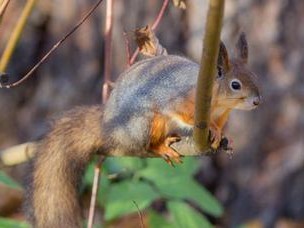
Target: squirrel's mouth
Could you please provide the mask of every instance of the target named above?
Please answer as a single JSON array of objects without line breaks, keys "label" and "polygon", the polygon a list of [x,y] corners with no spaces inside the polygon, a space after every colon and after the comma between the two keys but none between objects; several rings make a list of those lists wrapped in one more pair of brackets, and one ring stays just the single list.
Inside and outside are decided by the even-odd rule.
[{"label": "squirrel's mouth", "polygon": [[239,102],[236,106],[235,108],[237,109],[246,110],[251,110],[257,108],[261,102],[261,97],[259,96],[253,96],[255,97],[241,98],[242,102]]}]

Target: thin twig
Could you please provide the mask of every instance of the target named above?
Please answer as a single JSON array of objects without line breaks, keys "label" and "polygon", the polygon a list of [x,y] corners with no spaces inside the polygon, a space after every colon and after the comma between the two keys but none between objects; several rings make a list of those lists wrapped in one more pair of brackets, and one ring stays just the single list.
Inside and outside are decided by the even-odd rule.
[{"label": "thin twig", "polygon": [[128,68],[131,64],[130,63],[130,49],[128,35],[126,31],[124,31],[123,34],[125,42],[126,52],[127,66]]},{"label": "thin twig", "polygon": [[11,0],[1,0],[0,7],[0,24],[1,24],[4,14],[10,1]]},{"label": "thin twig", "polygon": [[24,8],[10,37],[7,44],[3,54],[0,60],[0,72],[4,72],[5,71],[13,53],[16,47],[24,29],[29,17],[36,2],[36,0],[28,0]]},{"label": "thin twig", "polygon": [[110,90],[109,82],[111,81],[111,76],[112,56],[112,38],[113,18],[113,1],[115,0],[107,0],[106,5],[106,14],[105,31],[104,35],[105,37],[105,41],[104,64],[104,81],[102,91],[102,102],[104,105],[108,98]]},{"label": "thin twig", "polygon": [[131,58],[129,62],[129,65],[132,65],[135,61],[139,53],[139,48],[137,47]]},{"label": "thin twig", "polygon": [[1,163],[6,166],[11,166],[20,164],[27,161],[31,158],[32,158],[34,154],[37,147],[37,143],[35,142],[29,142],[25,143],[8,148],[0,151],[0,163]]},{"label": "thin twig", "polygon": [[[163,4],[154,22],[151,27],[152,31],[154,31],[158,26],[162,18],[167,7],[169,3],[169,0],[164,0]],[[129,62],[131,66],[135,61],[136,60],[138,53],[139,55],[139,48],[137,48],[133,54]]]},{"label": "thin twig", "polygon": [[[102,103],[105,104],[108,98],[110,90],[111,77],[112,51],[112,39],[113,17],[113,1],[115,0],[107,0],[106,7],[106,11],[105,34],[105,49],[104,56],[105,60],[104,67],[104,81],[102,91]],[[98,190],[99,184],[101,165],[105,158],[104,156],[101,156],[95,168],[94,175],[94,179],[92,188],[91,201],[90,206],[88,223],[87,227],[92,228],[93,224],[93,221],[95,213],[96,198]]]},{"label": "thin twig", "polygon": [[146,227],[144,226],[143,217],[141,212],[136,202],[137,201],[132,200],[132,201],[136,207],[137,209],[138,214],[141,222],[141,228],[142,228]]},{"label": "thin twig", "polygon": [[99,185],[100,177],[99,179],[101,167],[104,160],[105,160],[105,156],[100,156],[98,161],[95,167],[94,172],[94,177],[92,189],[91,200],[90,205],[88,222],[87,226],[88,228],[92,228],[93,224],[94,217],[95,213],[95,209],[97,194]]},{"label": "thin twig", "polygon": [[70,31],[61,39],[51,48],[37,64],[24,76],[19,80],[18,81],[8,85],[1,85],[0,83],[0,88],[3,87],[7,88],[11,88],[19,85],[31,76],[40,65],[45,62],[48,58],[62,43],[78,29],[91,15],[94,11],[100,4],[103,0],[98,0],[97,2],[88,12]]},{"label": "thin twig", "polygon": [[210,118],[210,114],[212,95],[213,84],[219,48],[221,30],[223,18],[224,10],[224,0],[209,0],[209,7],[207,17],[206,25],[206,29],[204,37],[203,48],[201,59],[201,63],[199,73],[197,84],[196,96],[195,113],[195,124],[193,133],[193,137],[196,145],[199,151],[205,151],[208,147],[209,126]]},{"label": "thin twig", "polygon": [[169,4],[169,0],[164,0],[163,4],[160,10],[158,15],[157,16],[157,17],[151,27],[152,30],[155,30],[158,26],[163,16],[168,4]]}]

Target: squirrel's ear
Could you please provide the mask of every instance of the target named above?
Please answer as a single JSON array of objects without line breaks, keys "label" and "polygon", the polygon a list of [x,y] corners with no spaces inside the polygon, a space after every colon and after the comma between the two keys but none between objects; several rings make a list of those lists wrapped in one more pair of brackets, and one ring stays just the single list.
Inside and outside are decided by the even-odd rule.
[{"label": "squirrel's ear", "polygon": [[218,67],[219,67],[225,71],[223,72],[228,72],[230,68],[230,63],[228,53],[226,48],[223,42],[221,40],[220,45],[218,59],[218,64],[217,62]]},{"label": "squirrel's ear", "polygon": [[246,36],[244,32],[242,32],[239,37],[238,41],[236,45],[237,52],[238,58],[242,60],[245,63],[247,63],[248,59],[248,42],[247,44]]}]

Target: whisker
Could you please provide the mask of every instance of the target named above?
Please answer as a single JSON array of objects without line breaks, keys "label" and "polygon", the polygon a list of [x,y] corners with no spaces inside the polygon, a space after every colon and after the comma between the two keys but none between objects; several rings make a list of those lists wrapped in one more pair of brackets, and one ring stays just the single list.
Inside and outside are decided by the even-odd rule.
[{"label": "whisker", "polygon": [[228,100],[242,100],[246,98],[242,97],[239,97],[241,98],[225,98],[219,99],[215,99],[215,101]]}]

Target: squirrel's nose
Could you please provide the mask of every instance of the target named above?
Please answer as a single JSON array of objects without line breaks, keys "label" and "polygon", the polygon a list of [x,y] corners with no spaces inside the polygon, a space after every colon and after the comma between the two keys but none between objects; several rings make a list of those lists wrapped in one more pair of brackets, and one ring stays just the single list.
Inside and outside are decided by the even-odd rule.
[{"label": "squirrel's nose", "polygon": [[261,103],[262,97],[260,96],[258,96],[253,99],[253,103],[256,107],[257,106]]}]

